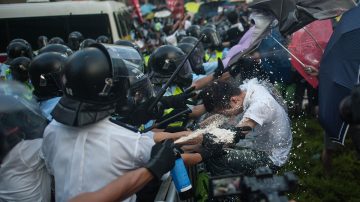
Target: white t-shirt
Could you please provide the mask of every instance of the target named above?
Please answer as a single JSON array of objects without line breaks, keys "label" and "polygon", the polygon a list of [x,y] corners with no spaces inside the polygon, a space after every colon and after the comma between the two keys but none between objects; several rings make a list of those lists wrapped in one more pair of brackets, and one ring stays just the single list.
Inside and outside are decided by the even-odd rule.
[{"label": "white t-shirt", "polygon": [[10,201],[33,202],[46,202],[50,201],[51,185],[51,178],[46,169],[44,162],[40,157],[40,152],[43,139],[36,139],[34,140],[25,140],[18,143],[4,158],[0,168],[0,201]]},{"label": "white t-shirt", "polygon": [[241,90],[246,92],[243,104],[244,111],[242,114],[242,118],[248,118],[254,121],[258,124],[254,129],[254,131],[248,134],[249,138],[245,138],[245,142],[251,140],[252,144],[246,144],[253,149],[266,152],[275,165],[280,166],[284,164],[287,161],[292,144],[292,136],[289,117],[282,106],[278,103],[265,87],[259,84],[255,78],[240,86]]},{"label": "white t-shirt", "polygon": [[[90,192],[98,190],[125,173],[145,165],[150,158],[150,152],[152,147],[155,143],[149,136],[135,133],[111,122],[106,118],[96,123],[81,127],[73,127],[64,125],[54,120],[46,128],[44,134],[44,140],[42,149],[46,165],[50,173],[54,175],[55,181],[56,202],[62,202],[67,201],[71,198],[83,192]],[[133,195],[124,201],[136,201],[136,195]]]}]

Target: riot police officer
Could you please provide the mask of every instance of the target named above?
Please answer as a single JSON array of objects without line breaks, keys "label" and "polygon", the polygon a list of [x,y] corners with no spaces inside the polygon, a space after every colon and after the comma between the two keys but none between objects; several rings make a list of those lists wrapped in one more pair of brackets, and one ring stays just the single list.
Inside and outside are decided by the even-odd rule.
[{"label": "riot police officer", "polygon": [[[203,66],[203,56],[200,48],[198,47],[196,47],[191,55],[190,54],[189,61],[193,72],[198,75],[200,74],[204,74],[206,73]],[[188,54],[194,47],[194,45],[190,43],[180,43],[176,46],[179,47],[184,53]]]},{"label": "riot police officer", "polygon": [[47,124],[47,120],[42,114],[37,104],[31,97],[31,92],[18,82],[12,81],[2,81],[0,84],[0,160],[1,167],[0,172],[0,198],[4,201],[22,201],[26,202],[39,201],[51,201],[51,178],[47,171],[43,161],[40,157],[42,142],[42,138],[43,132]]},{"label": "riot police officer", "polygon": [[65,44],[64,40],[60,37],[54,37],[50,39],[48,43],[49,44],[60,44],[65,45]]},{"label": "riot police officer", "polygon": [[31,82],[34,87],[33,93],[35,96],[43,113],[50,122],[52,119],[51,113],[55,106],[58,102],[63,93],[62,92],[61,80],[64,63],[67,57],[66,55],[54,52],[47,52],[39,55],[35,57],[31,64],[29,68],[29,74]]},{"label": "riot police officer", "polygon": [[[186,56],[182,50],[177,47],[169,45],[164,45],[155,50],[151,55],[149,60],[150,78],[153,85],[157,93],[170,78],[175,71],[178,66]],[[183,93],[186,89],[190,87],[192,83],[192,71],[191,66],[188,60],[187,60],[184,65],[176,76],[173,82],[166,91],[165,96],[177,95]],[[163,119],[165,119],[172,115],[184,110],[189,107],[185,106],[182,108],[175,109],[171,108],[166,110],[165,111]],[[176,121],[175,123],[167,124],[160,127],[166,128],[167,126],[174,127],[185,127],[187,120]]]},{"label": "riot police officer", "polygon": [[11,74],[9,69],[9,65],[12,60],[18,57],[27,57],[31,59],[32,59],[33,56],[32,49],[29,43],[23,39],[15,39],[11,41],[7,47],[7,60],[3,63],[5,64],[0,64],[0,79],[3,80],[11,80]]},{"label": "riot police officer", "polygon": [[45,36],[39,36],[37,40],[38,49],[40,49],[44,47],[48,44],[48,38]]},{"label": "riot police officer", "polygon": [[84,39],[83,35],[79,32],[78,31],[74,31],[70,33],[68,37],[68,46],[74,51],[75,51],[79,50],[80,46],[81,43]]},{"label": "riot police officer", "polygon": [[84,40],[81,42],[79,49],[80,49],[80,50],[90,46],[93,44],[97,43],[94,39],[88,38]]},{"label": "riot police officer", "polygon": [[187,36],[191,36],[197,38],[199,38],[201,33],[201,30],[199,25],[191,25],[187,30],[186,28],[186,32]]},{"label": "riot police officer", "polygon": [[63,54],[67,56],[70,56],[73,52],[70,48],[65,45],[61,44],[50,44],[42,48],[38,51],[38,55],[43,54],[41,53],[51,52],[55,52]]},{"label": "riot police officer", "polygon": [[18,57],[11,61],[9,67],[11,74],[12,79],[20,82],[23,84],[31,91],[33,90],[33,86],[32,85],[29,81],[28,69],[30,65],[31,61],[29,58],[25,57]]},{"label": "riot police officer", "polygon": [[[69,57],[65,65],[62,82],[64,94],[52,113],[54,119],[48,126],[44,134],[43,154],[50,173],[54,175],[57,201],[66,201],[79,193],[97,190],[127,172],[143,166],[148,167],[154,174],[159,172],[152,166],[145,166],[150,158],[151,148],[155,142],[149,137],[132,131],[114,123],[109,120],[110,116],[114,111],[117,103],[125,103],[129,84],[128,77],[127,63],[112,48],[108,48],[99,43],[93,46],[76,52]],[[132,195],[124,201],[134,201],[137,197]]]},{"label": "riot police officer", "polygon": [[110,38],[104,35],[99,35],[101,36],[97,37],[96,42],[99,43],[105,43],[107,44],[111,43]]}]

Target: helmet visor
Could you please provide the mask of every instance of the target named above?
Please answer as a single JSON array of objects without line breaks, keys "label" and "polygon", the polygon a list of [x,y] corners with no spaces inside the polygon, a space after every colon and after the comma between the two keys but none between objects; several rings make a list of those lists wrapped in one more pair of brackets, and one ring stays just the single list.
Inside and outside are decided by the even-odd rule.
[{"label": "helmet visor", "polygon": [[111,51],[115,54],[120,58],[126,61],[131,62],[133,66],[134,66],[142,72],[144,72],[144,62],[142,57],[136,49],[132,47],[116,45],[110,45],[106,44],[106,48]]},{"label": "helmet visor", "polygon": [[29,140],[33,139],[42,138],[44,130],[47,124],[47,120],[42,114],[36,102],[31,98],[31,92],[19,83],[15,82],[0,82],[0,133],[3,143],[7,148],[7,152],[19,142],[22,140]]}]

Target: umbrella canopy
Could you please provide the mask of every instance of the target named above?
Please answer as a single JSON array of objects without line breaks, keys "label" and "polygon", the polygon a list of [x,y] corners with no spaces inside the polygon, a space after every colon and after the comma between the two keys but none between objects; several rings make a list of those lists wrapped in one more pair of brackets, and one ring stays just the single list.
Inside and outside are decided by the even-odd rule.
[{"label": "umbrella canopy", "polygon": [[152,12],[152,10],[156,8],[153,4],[147,3],[148,4],[144,4],[140,7],[142,15],[144,15],[144,16],[151,12]]},{"label": "umbrella canopy", "polygon": [[194,14],[197,13],[200,7],[200,3],[196,2],[189,2],[185,4],[185,7],[186,11]]},{"label": "umbrella canopy", "polygon": [[246,32],[237,45],[233,46],[229,51],[226,58],[223,61],[224,66],[227,67],[231,66],[237,63],[240,58],[256,49],[259,45],[263,38],[270,32],[271,28],[274,23],[275,18],[270,14],[261,10],[253,10],[250,15],[249,19],[254,22],[255,25],[253,26]]},{"label": "umbrella canopy", "polygon": [[[303,65],[315,67],[317,69],[319,69],[321,59],[327,44],[330,38],[333,31],[332,26],[331,20],[324,20],[322,21],[315,21],[294,33],[292,36],[292,40],[288,47],[292,54],[293,54],[291,62],[293,66],[304,78],[313,88],[318,88],[318,77],[309,75],[305,72]],[[294,56],[302,62],[302,64],[294,58]]]},{"label": "umbrella canopy", "polygon": [[291,65],[289,59],[289,55],[273,38],[284,45],[286,44],[286,41],[279,32],[278,27],[272,29],[268,36],[265,37],[260,44],[258,49],[261,57],[261,66],[268,74],[271,82],[275,82],[288,83],[291,81],[292,74]]},{"label": "umbrella canopy", "polygon": [[265,10],[271,12],[279,21],[280,32],[284,35],[289,35],[315,20],[319,20],[331,18],[338,16],[349,9],[355,5],[352,0],[290,0],[256,0],[248,6],[251,8]]},{"label": "umbrella canopy", "polygon": [[355,7],[344,14],[330,39],[320,64],[319,81],[319,116],[320,122],[329,136],[332,140],[343,144],[348,126],[348,125],[344,123],[340,117],[339,104],[344,97],[350,94],[351,89],[358,83],[360,66],[360,26],[360,7]]}]

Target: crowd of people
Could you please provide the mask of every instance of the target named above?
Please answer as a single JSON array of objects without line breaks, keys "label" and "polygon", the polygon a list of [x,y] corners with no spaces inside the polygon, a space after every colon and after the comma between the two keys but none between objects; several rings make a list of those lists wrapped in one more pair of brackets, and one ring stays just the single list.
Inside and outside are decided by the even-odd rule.
[{"label": "crowd of people", "polygon": [[[96,39],[85,38],[79,31],[70,32],[66,43],[59,36],[49,39],[45,36],[38,36],[38,50],[34,51],[25,39],[12,39],[7,48],[7,59],[0,67],[0,120],[0,158],[0,201],[137,201],[136,193],[150,184],[158,188],[159,183],[173,167],[176,159],[175,148],[183,152],[181,156],[188,167],[203,163],[210,176],[237,174],[253,175],[257,167],[267,166],[276,172],[287,163],[292,145],[292,136],[289,114],[296,116],[303,112],[304,96],[308,98],[309,114],[316,116],[317,93],[296,71],[290,71],[291,79],[274,79],[272,74],[264,69],[261,53],[255,51],[250,56],[240,59],[235,66],[227,68],[223,61],[229,61],[228,53],[256,23],[244,3],[235,10],[225,12],[210,19],[193,18],[188,15],[174,23],[157,19],[148,20],[141,26],[132,29],[132,41],[122,40],[112,42],[110,37],[100,36]],[[287,102],[281,97],[286,95],[286,89],[295,84],[294,102]],[[153,196],[142,196],[138,194],[138,200],[151,201]],[[316,70],[310,69],[309,74],[317,76]]]}]

